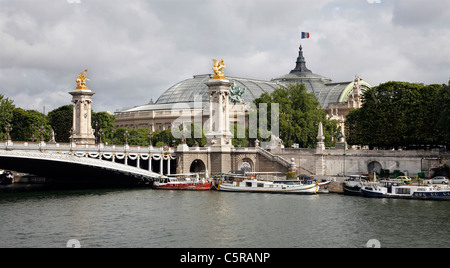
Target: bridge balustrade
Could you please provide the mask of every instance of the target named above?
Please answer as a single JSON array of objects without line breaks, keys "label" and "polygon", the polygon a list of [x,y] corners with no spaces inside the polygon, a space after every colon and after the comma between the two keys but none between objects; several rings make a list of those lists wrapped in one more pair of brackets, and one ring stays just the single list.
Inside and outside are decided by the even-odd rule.
[{"label": "bridge balustrade", "polygon": [[78,145],[74,143],[62,143],[14,142],[8,141],[6,142],[0,142],[0,150],[13,151],[22,151],[37,152],[53,154],[64,154],[97,159],[123,164],[139,168],[158,173],[162,175],[169,175],[175,173],[176,159],[174,148],[170,148],[166,151],[161,147],[151,147],[106,145],[102,144],[98,145]]}]

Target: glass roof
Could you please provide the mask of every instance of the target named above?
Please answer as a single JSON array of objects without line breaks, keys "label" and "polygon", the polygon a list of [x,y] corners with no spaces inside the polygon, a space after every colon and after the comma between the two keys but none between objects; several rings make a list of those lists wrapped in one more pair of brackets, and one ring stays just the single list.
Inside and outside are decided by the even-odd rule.
[{"label": "glass roof", "polygon": [[[197,75],[190,79],[179,82],[164,92],[156,102],[156,104],[163,104],[172,103],[201,101],[209,102],[208,89],[207,83],[212,77],[211,73],[204,75]],[[265,92],[272,92],[281,86],[275,82],[266,81],[233,77],[226,77],[231,83],[236,82],[237,86],[248,88],[247,89],[242,97],[247,104],[251,102]]]},{"label": "glass roof", "polygon": [[[328,108],[329,103],[344,102],[348,101],[348,96],[351,92],[354,84],[353,81],[349,82],[333,83],[331,79],[314,73],[306,68],[306,61],[303,55],[302,47],[300,45],[299,52],[299,57],[297,58],[296,67],[289,73],[269,81],[232,77],[226,77],[231,83],[235,82],[240,88],[244,87],[247,89],[242,97],[246,103],[251,103],[262,94],[266,92],[272,92],[282,85],[299,83],[304,84],[308,93],[314,93],[321,105],[324,109]],[[201,101],[204,103],[209,104],[208,86],[205,84],[213,77],[212,73],[211,74],[196,75],[191,78],[180,82],[171,87],[161,95],[155,104],[144,105],[135,107],[126,111],[134,111],[163,109],[170,104],[179,103],[192,103],[195,101]],[[372,86],[361,80],[361,87],[363,91]]]}]

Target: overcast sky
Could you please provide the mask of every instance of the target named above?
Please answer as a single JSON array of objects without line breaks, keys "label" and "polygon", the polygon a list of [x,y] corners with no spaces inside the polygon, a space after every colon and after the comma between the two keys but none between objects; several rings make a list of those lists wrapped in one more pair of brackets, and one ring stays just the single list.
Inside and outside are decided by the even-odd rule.
[{"label": "overcast sky", "polygon": [[[196,74],[212,73],[213,58],[223,58],[226,64],[225,75],[268,80],[285,74],[294,68],[300,42],[302,43],[307,65],[313,72],[331,78],[334,82],[352,81],[357,74],[373,85],[389,81],[402,81],[446,84],[450,77],[450,0],[225,0],[0,0],[0,93],[13,100],[17,107],[42,111],[44,105],[47,112],[71,102],[71,96],[67,93],[76,87],[75,79],[82,70],[88,69],[88,87],[95,92],[93,106],[94,111],[112,111],[148,103],[151,98],[155,101],[169,87]],[[310,39],[299,39],[302,31],[310,33]]]}]

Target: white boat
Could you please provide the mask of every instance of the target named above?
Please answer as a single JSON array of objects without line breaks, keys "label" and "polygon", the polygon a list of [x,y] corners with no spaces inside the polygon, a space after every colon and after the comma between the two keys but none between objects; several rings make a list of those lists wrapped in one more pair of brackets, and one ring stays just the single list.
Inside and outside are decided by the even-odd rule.
[{"label": "white boat", "polygon": [[384,184],[380,184],[362,185],[361,190],[362,195],[368,197],[396,198],[416,199],[435,200],[450,200],[450,187],[446,186],[445,187],[437,186],[411,186],[396,182],[385,182]]},{"label": "white boat", "polygon": [[369,177],[368,176],[356,175],[351,175],[343,181],[343,191],[345,195],[361,195],[361,188],[364,183],[369,181]]},{"label": "white boat", "polygon": [[309,185],[305,185],[299,182],[290,184],[283,182],[265,181],[253,179],[246,179],[242,181],[234,181],[229,183],[225,182],[223,183],[219,183],[218,189],[219,191],[242,192],[270,193],[275,193],[298,194],[316,194],[320,187],[318,183]]}]

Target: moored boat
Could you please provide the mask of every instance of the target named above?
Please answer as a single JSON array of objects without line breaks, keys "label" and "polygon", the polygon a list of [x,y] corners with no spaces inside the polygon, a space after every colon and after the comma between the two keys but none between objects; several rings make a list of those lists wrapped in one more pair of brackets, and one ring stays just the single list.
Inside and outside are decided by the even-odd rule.
[{"label": "moored boat", "polygon": [[0,170],[0,185],[5,185],[12,184],[13,182],[14,176],[12,172],[8,171]]},{"label": "moored boat", "polygon": [[212,182],[208,180],[200,178],[198,174],[194,173],[189,173],[187,174],[177,174],[164,178],[159,179],[161,180],[153,182],[153,188],[157,189],[166,190],[195,190],[199,191],[206,190],[210,190],[212,186]]},{"label": "moored boat", "polygon": [[343,185],[343,191],[345,195],[362,195],[361,190],[362,185],[369,180],[369,176],[356,175],[352,175],[350,176],[344,180]]},{"label": "moored boat", "polygon": [[318,184],[319,188],[318,192],[317,193],[321,194],[325,193],[329,193],[329,186],[331,183],[331,181],[323,181],[319,182],[315,179],[311,179],[313,180],[308,180],[303,182],[303,184],[307,184],[305,185],[312,184]]},{"label": "moored boat", "polygon": [[370,197],[393,198],[419,199],[428,200],[450,200],[450,187],[446,186],[445,187],[439,186],[415,186],[405,185],[401,183],[395,182],[386,182],[383,184],[363,185],[361,188],[361,192],[363,196]]},{"label": "moored boat", "polygon": [[242,181],[234,181],[229,183],[225,182],[219,184],[218,189],[219,191],[240,192],[268,193],[274,193],[297,194],[316,194],[320,188],[318,183],[314,184],[307,185],[303,184],[299,181],[291,181],[291,183],[271,181],[267,181],[252,179],[247,179]]}]

